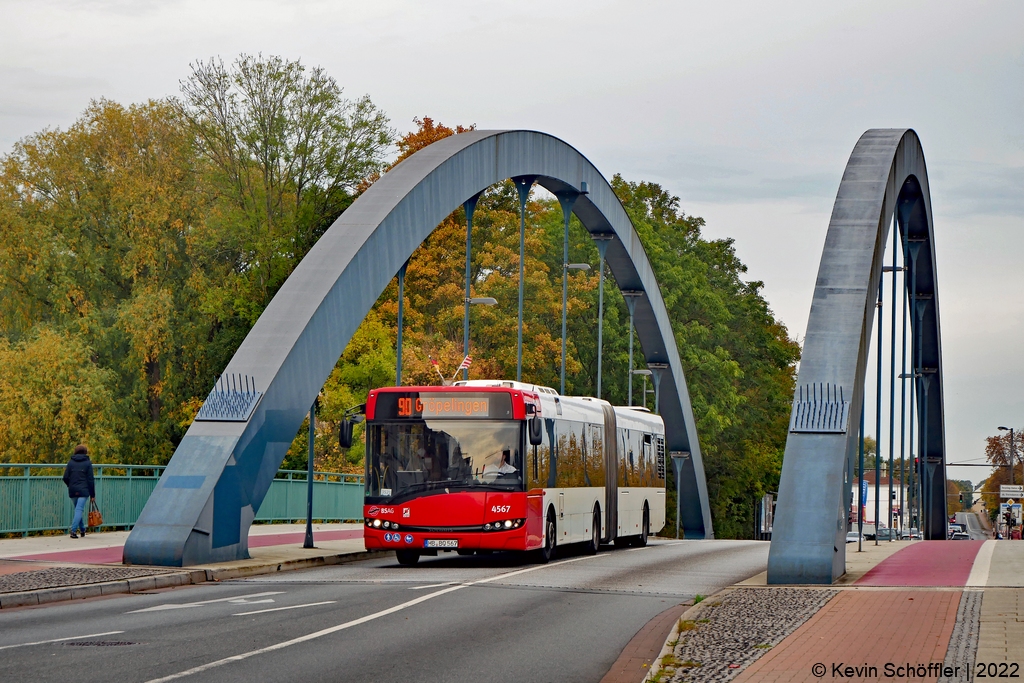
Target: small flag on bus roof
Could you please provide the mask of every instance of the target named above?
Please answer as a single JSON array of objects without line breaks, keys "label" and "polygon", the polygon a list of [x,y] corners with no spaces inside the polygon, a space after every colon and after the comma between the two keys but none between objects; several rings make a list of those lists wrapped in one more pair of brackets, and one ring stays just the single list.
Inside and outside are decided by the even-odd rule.
[{"label": "small flag on bus roof", "polygon": [[471,366],[472,360],[471,356],[467,355],[464,359],[460,365],[458,369],[460,370],[467,369]]}]

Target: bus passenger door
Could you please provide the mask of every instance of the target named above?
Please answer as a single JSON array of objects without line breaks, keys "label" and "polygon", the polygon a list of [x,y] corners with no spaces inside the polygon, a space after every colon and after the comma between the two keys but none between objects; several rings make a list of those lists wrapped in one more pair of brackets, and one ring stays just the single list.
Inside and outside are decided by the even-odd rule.
[{"label": "bus passenger door", "polygon": [[605,492],[604,515],[605,532],[603,542],[610,543],[615,540],[618,526],[618,495],[617,491],[618,471],[620,458],[618,440],[616,415],[613,407],[603,403],[604,423]]}]

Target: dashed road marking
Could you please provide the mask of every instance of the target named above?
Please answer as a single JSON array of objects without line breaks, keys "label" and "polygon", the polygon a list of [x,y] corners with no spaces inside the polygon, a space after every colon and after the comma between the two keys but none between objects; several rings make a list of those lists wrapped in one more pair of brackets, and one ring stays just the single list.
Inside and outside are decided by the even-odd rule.
[{"label": "dashed road marking", "polygon": [[549,564],[536,566],[501,574],[491,577],[451,586],[397,605],[341,624],[285,641],[218,660],[173,674],[148,681],[147,683],[162,683],[199,673],[231,663],[244,660],[254,656],[282,649],[294,645],[306,642],[372,621],[385,616],[401,611],[445,594],[460,590],[467,587],[485,584],[530,572],[594,558],[600,555],[574,558]]},{"label": "dashed road marking", "polygon": [[125,633],[121,630],[107,632],[97,633],[61,638],[47,640],[0,646],[0,650],[22,647],[76,640]]},{"label": "dashed road marking", "polygon": [[233,616],[243,616],[288,610],[336,603],[335,599],[334,600],[325,601],[295,605],[272,608],[253,611],[233,614]]},{"label": "dashed road marking", "polygon": [[[164,604],[146,608],[131,611],[126,614],[152,612],[188,608],[223,602],[234,602],[238,604],[246,604],[247,599],[283,594],[283,591],[271,591],[239,596],[186,603],[178,603]],[[271,600],[267,601],[256,601],[259,602],[274,602]]]}]

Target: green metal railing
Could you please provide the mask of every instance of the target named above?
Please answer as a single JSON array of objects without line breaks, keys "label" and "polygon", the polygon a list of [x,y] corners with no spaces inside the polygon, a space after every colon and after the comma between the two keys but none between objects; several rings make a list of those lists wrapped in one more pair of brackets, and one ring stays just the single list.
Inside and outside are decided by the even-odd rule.
[{"label": "green metal railing", "polygon": [[[0,464],[0,533],[26,534],[33,532],[69,529],[73,515],[73,507],[62,479],[64,464]],[[158,466],[93,463],[97,503],[103,515],[103,527],[130,527],[134,525],[165,468]],[[358,520],[362,519],[363,475],[327,472],[314,472],[314,519],[327,521]],[[280,470],[254,519],[258,522],[281,522],[306,520],[306,471]]]}]

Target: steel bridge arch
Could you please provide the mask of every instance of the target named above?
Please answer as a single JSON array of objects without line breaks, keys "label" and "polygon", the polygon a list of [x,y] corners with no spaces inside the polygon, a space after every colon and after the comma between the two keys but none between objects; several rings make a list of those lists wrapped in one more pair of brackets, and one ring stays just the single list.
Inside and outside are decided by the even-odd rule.
[{"label": "steel bridge arch", "polygon": [[225,369],[223,377],[242,377],[243,391],[227,386],[222,397],[242,402],[258,401],[240,421],[194,421],[181,441],[125,545],[124,558],[128,563],[177,566],[247,558],[247,532],[276,472],[310,407],[351,337],[381,293],[413,252],[448,214],[486,188],[505,179],[530,176],[551,192],[578,195],[573,210],[590,234],[611,236],[606,259],[621,290],[637,290],[635,325],[647,363],[667,365],[661,380],[660,403],[669,451],[689,452],[683,474],[683,525],[688,537],[713,538],[704,471],[689,397],[670,321],[652,268],[631,221],[606,180],[584,156],[562,140],[538,131],[473,131],[445,138],[408,157],[376,182],[345,211],[301,261],[262,314]]},{"label": "steel bridge arch", "polygon": [[911,269],[906,285],[910,296],[915,384],[922,425],[916,448],[927,464],[927,488],[933,493],[924,525],[926,538],[946,538],[945,455],[941,349],[932,209],[924,154],[917,134],[911,129],[871,129],[862,134],[848,161],[832,212],[813,295],[783,465],[768,564],[769,584],[832,583],[846,572],[846,517],[852,503],[852,463],[859,450],[859,431],[872,326],[886,245],[894,215],[904,240],[906,262]]}]

